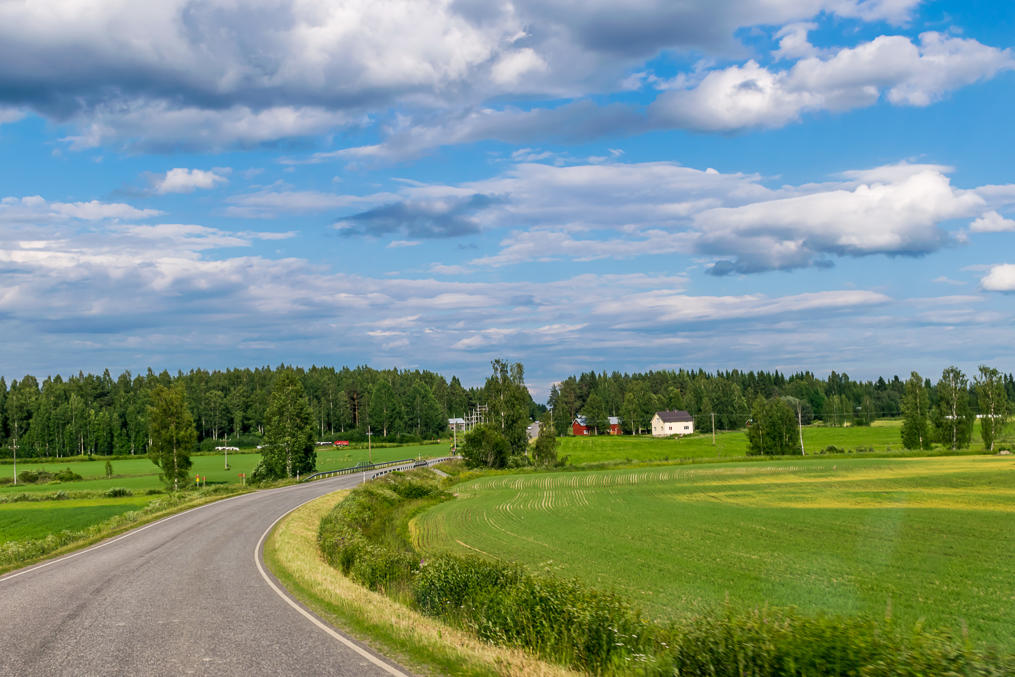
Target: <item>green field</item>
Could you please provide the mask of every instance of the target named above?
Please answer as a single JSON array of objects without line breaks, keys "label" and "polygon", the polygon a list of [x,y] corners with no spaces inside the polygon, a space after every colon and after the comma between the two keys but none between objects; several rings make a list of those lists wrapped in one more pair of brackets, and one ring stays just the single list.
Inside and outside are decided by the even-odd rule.
[{"label": "green field", "polygon": [[155,499],[151,496],[131,496],[127,497],[55,501],[21,502],[0,504],[0,544],[13,541],[24,541],[42,538],[52,532],[54,523],[59,525],[59,530],[80,531],[114,516],[133,510],[139,510]]},{"label": "green field", "polygon": [[[747,456],[747,437],[745,431],[717,432],[714,447],[711,434],[697,434],[681,438],[654,438],[647,436],[613,436],[561,437],[558,452],[558,458],[568,457],[570,464],[633,462],[703,458],[734,458]],[[901,421],[897,420],[875,421],[872,426],[830,427],[812,425],[803,427],[804,446],[807,453],[814,456],[831,445],[849,452],[858,449],[872,449],[877,452],[903,451],[900,435]],[[982,446],[977,428],[971,446],[971,450],[980,450]],[[1003,439],[1010,440],[1015,434],[1015,427],[1008,426]]]},{"label": "green field", "polygon": [[806,612],[890,614],[908,624],[924,618],[930,625],[968,631],[971,638],[1014,648],[1015,580],[1010,570],[1015,544],[1015,460],[1006,457],[862,458],[841,456],[808,461],[779,461],[487,477],[457,485],[457,498],[423,513],[411,524],[415,542],[423,552],[470,552],[522,563],[529,569],[579,577],[593,586],[620,590],[656,618],[687,618],[725,602],[742,607],[795,606]]},{"label": "green field", "polygon": [[[111,461],[113,468],[113,478],[105,478],[105,460],[84,461],[71,463],[58,461],[18,463],[18,470],[45,470],[53,472],[69,467],[84,478],[80,481],[61,483],[37,484],[0,485],[0,493],[44,492],[90,490],[103,490],[113,487],[123,487],[136,491],[161,488],[157,467],[143,455],[133,459]],[[192,456],[192,476],[200,475],[207,478],[207,483],[240,483],[239,473],[245,473],[248,477],[261,458],[259,453],[229,453],[229,470],[224,469],[224,455]],[[342,449],[331,447],[318,450],[317,470],[327,470],[353,466],[368,459],[368,449]],[[369,455],[375,463],[419,456],[430,457],[447,454],[447,445],[419,445],[374,449]],[[0,472],[9,477],[13,476],[13,465],[0,465]]]}]

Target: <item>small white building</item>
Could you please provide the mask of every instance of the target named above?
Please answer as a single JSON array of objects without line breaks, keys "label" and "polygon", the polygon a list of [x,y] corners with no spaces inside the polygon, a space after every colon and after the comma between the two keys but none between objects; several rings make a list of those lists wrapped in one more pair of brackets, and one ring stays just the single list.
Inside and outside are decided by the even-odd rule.
[{"label": "small white building", "polygon": [[685,435],[692,434],[694,430],[693,418],[687,411],[679,410],[656,412],[651,421],[652,436],[657,437],[665,437],[675,435]]},{"label": "small white building", "polygon": [[461,432],[465,431],[466,421],[462,417],[448,418],[448,429],[451,431],[457,431]]}]

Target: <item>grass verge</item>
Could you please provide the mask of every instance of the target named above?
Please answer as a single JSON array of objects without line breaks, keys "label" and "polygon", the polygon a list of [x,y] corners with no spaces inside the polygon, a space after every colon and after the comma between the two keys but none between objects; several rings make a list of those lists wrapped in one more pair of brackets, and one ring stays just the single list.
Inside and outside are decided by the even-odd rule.
[{"label": "grass verge", "polygon": [[539,661],[520,650],[491,646],[466,633],[447,626],[412,610],[380,594],[363,588],[326,563],[317,547],[318,529],[323,518],[348,495],[349,491],[341,491],[311,501],[285,517],[269,537],[264,548],[264,562],[287,590],[322,618],[405,665],[425,674],[484,675],[571,675],[571,671]]}]

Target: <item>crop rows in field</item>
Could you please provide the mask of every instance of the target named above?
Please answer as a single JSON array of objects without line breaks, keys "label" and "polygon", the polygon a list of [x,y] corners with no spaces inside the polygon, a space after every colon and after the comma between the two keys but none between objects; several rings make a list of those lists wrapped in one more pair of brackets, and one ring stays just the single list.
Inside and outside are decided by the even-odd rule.
[{"label": "crop rows in field", "polygon": [[910,623],[922,618],[959,631],[965,626],[975,638],[1015,645],[1008,623],[1015,612],[1015,581],[1010,572],[1011,553],[1015,552],[1015,461],[1006,458],[966,457],[911,459],[837,458],[819,460],[525,475],[484,478],[457,486],[458,498],[422,514],[412,525],[417,544],[424,552],[467,551],[522,563],[530,569],[580,577],[595,586],[623,591],[654,616],[677,618],[729,601],[741,606],[796,606],[807,611],[890,613]]}]

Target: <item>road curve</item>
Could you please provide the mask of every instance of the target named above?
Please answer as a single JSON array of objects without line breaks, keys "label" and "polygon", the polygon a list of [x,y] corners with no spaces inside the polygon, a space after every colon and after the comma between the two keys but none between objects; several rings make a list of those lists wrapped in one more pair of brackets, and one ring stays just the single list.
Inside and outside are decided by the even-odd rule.
[{"label": "road curve", "polygon": [[363,482],[363,473],[237,496],[180,513],[62,558],[0,576],[0,675],[245,675],[398,675],[402,669],[353,643],[309,619],[306,612],[285,600],[260,573],[258,545],[262,536],[282,516],[310,499]]}]

